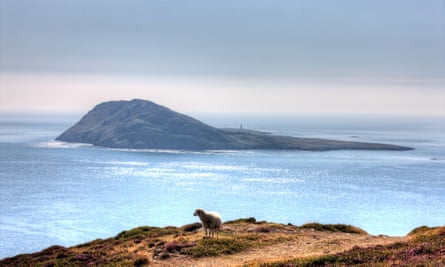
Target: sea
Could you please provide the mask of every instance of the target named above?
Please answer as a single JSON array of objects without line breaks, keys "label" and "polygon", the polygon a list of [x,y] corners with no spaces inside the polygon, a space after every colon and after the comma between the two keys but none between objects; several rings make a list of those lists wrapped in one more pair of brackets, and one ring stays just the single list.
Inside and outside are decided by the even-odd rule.
[{"label": "sea", "polygon": [[178,226],[199,221],[193,214],[196,207],[219,212],[224,221],[247,217],[287,224],[301,225],[310,222],[356,225],[373,235],[403,236],[418,226],[439,226],[445,224],[445,117],[435,116],[299,115],[280,115],[198,114],[193,116],[213,126],[263,130],[274,134],[356,141],[387,143],[413,147],[412,151],[379,151],[345,150],[322,152],[265,150],[227,151],[191,151],[112,149],[83,144],[74,144],[54,141],[56,137],[80,119],[81,114],[1,113],[0,118],[0,259],[18,254],[36,252],[53,245],[72,246],[96,239],[112,237],[125,230],[140,226]]}]

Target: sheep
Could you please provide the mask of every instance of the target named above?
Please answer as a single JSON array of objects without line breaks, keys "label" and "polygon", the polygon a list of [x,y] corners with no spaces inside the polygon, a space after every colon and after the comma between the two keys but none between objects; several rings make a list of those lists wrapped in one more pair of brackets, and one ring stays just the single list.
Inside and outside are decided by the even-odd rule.
[{"label": "sheep", "polygon": [[208,212],[203,209],[196,209],[193,215],[195,216],[199,216],[200,220],[201,220],[205,231],[205,237],[213,238],[215,233],[216,233],[216,237],[218,238],[218,231],[221,225],[222,220],[220,215],[216,212]]}]

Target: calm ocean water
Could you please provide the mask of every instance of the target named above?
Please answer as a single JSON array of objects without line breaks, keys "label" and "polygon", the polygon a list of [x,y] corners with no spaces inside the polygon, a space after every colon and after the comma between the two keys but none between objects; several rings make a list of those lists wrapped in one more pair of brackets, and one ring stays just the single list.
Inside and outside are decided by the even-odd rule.
[{"label": "calm ocean water", "polygon": [[224,220],[253,216],[258,219],[299,225],[310,222],[354,224],[373,234],[404,235],[414,228],[421,225],[436,226],[445,224],[445,117],[380,117],[290,116],[284,117],[202,116],[197,118],[217,127],[239,127],[259,129],[281,134],[350,140],[393,143],[415,147],[414,151],[393,152],[381,151],[344,151],[322,152],[287,151],[238,151],[202,152],[117,150],[54,142],[55,137],[79,119],[79,116],[59,116],[0,114],[0,258],[22,253],[37,251],[54,244],[70,246],[98,238],[110,237],[130,228],[143,225],[162,226],[173,225],[178,226],[197,221],[192,215],[195,208],[199,207],[220,212]]}]

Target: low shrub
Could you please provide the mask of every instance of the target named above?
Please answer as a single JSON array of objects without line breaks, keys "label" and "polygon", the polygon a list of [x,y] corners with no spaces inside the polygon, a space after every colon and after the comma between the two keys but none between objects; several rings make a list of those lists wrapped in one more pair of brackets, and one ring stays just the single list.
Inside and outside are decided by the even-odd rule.
[{"label": "low shrub", "polygon": [[139,267],[148,266],[149,264],[149,259],[145,257],[141,257],[137,259],[136,259],[133,264],[134,267]]},{"label": "low shrub", "polygon": [[164,245],[165,250],[169,252],[180,252],[185,248],[193,247],[197,245],[197,242],[171,242]]},{"label": "low shrub", "polygon": [[413,230],[411,234],[423,233],[412,240],[405,242],[399,242],[387,245],[379,245],[372,247],[365,248],[355,247],[348,251],[333,255],[329,255],[305,259],[297,259],[272,263],[262,264],[261,267],[276,267],[305,266],[309,267],[322,266],[398,266],[445,266],[445,227],[427,229],[424,227],[420,227]]},{"label": "low shrub", "polygon": [[339,224],[328,224],[312,223],[309,223],[302,225],[301,228],[306,229],[313,229],[319,231],[340,232],[345,233],[360,234],[364,234],[364,235],[368,234],[367,232],[357,227],[351,225]]},{"label": "low shrub", "polygon": [[225,224],[229,224],[246,223],[255,223],[257,222],[255,218],[254,217],[250,217],[248,218],[242,218],[235,220],[233,220],[229,221],[223,223]]},{"label": "low shrub", "polygon": [[166,227],[162,228],[158,227],[142,226],[144,227],[139,227],[126,231],[124,231],[118,234],[115,238],[117,240],[126,240],[134,238],[153,237],[158,237],[171,234],[175,234],[179,232],[178,228],[174,227]]},{"label": "low shrub", "polygon": [[192,224],[188,224],[184,225],[181,227],[179,228],[183,231],[188,232],[192,232],[198,229],[202,228],[202,223],[194,223]]},{"label": "low shrub", "polygon": [[432,228],[425,226],[422,226],[418,227],[414,229],[408,233],[408,236],[411,236],[421,234],[427,232],[427,231],[432,229]]},{"label": "low shrub", "polygon": [[217,256],[237,253],[242,251],[250,247],[250,243],[240,238],[235,237],[235,238],[206,239],[199,240],[195,247],[186,248],[182,251],[186,254],[190,255],[196,258],[208,256]]}]

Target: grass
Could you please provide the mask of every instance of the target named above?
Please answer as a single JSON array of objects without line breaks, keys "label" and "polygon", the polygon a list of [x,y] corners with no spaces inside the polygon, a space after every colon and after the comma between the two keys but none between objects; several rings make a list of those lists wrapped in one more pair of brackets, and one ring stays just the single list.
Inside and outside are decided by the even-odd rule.
[{"label": "grass", "polygon": [[206,257],[214,257],[233,254],[242,252],[252,248],[260,248],[291,240],[294,237],[284,236],[272,236],[266,233],[270,232],[255,232],[240,234],[241,233],[231,234],[225,234],[218,239],[202,239],[197,242],[196,246],[190,247],[183,250],[185,254],[189,255],[195,258]]},{"label": "grass", "polygon": [[[332,232],[359,234],[366,234],[366,232],[354,226],[339,224],[332,224],[324,225],[317,223],[309,223],[300,227],[262,222],[257,222],[255,218],[246,218],[224,223],[219,239],[202,238],[202,232],[197,233],[198,225],[192,224],[181,227],[166,227],[162,228],[145,226],[131,229],[120,233],[116,237],[105,239],[97,239],[90,242],[69,248],[58,246],[53,246],[36,253],[19,255],[11,258],[0,260],[0,266],[35,266],[39,267],[80,266],[149,266],[152,260],[162,260],[167,264],[169,258],[186,257],[193,258],[214,257],[242,253],[251,249],[261,249],[268,246],[278,244],[286,244],[300,238],[304,235],[313,236],[312,232],[299,230],[303,229],[312,229],[325,232],[316,234],[320,236],[328,235]],[[430,228],[423,226],[415,229],[401,242],[389,245],[379,245],[367,248],[355,247],[345,252],[317,257],[297,259],[252,265],[266,267],[317,266],[388,266],[392,265],[403,266],[445,266],[445,227]],[[354,237],[347,235],[348,240]]]},{"label": "grass", "polygon": [[195,258],[211,256],[214,257],[222,255],[234,254],[245,250],[251,246],[250,242],[248,242],[242,238],[234,237],[229,238],[225,238],[215,239],[203,239],[199,241],[196,246],[189,248],[184,249],[184,253],[191,256]]},{"label": "grass", "polygon": [[409,232],[408,235],[409,236],[419,235],[420,234],[425,233],[431,230],[432,228],[425,226],[421,226],[419,227],[418,227]]},{"label": "grass", "polygon": [[149,237],[153,238],[154,237],[159,237],[172,234],[176,234],[180,232],[180,230],[176,227],[166,227],[162,228],[158,227],[142,226],[144,227],[139,227],[126,231],[124,231],[118,234],[115,238],[117,240],[124,241],[130,239]]},{"label": "grass", "polygon": [[413,230],[410,234],[414,238],[406,242],[400,242],[384,246],[380,245],[372,247],[366,248],[355,247],[351,250],[333,255],[329,255],[304,259],[296,259],[288,261],[284,261],[271,263],[261,264],[260,267],[291,267],[295,266],[304,267],[331,266],[424,266],[445,266],[445,227],[432,228],[424,227],[420,227]]},{"label": "grass", "polygon": [[[175,227],[166,227],[162,228],[156,227],[143,226],[119,233],[115,238],[99,239],[70,248],[66,248],[59,246],[53,246],[39,252],[31,254],[20,255],[0,261],[0,266],[29,267],[27,266],[48,267],[57,267],[65,266],[69,267],[88,266],[145,266],[149,264],[149,258],[142,256],[135,257],[131,250],[137,246],[143,246],[148,242],[156,242],[157,238],[177,234],[181,231]],[[142,240],[146,240],[144,244]]]},{"label": "grass", "polygon": [[339,224],[328,224],[312,223],[308,223],[303,225],[299,228],[306,229],[313,229],[319,231],[340,232],[344,233],[361,234],[365,235],[369,233],[357,227],[351,225]]},{"label": "grass", "polygon": [[249,218],[242,218],[235,220],[227,221],[223,223],[227,225],[234,224],[247,223],[252,224],[257,223],[256,218],[252,217],[247,217]]}]

